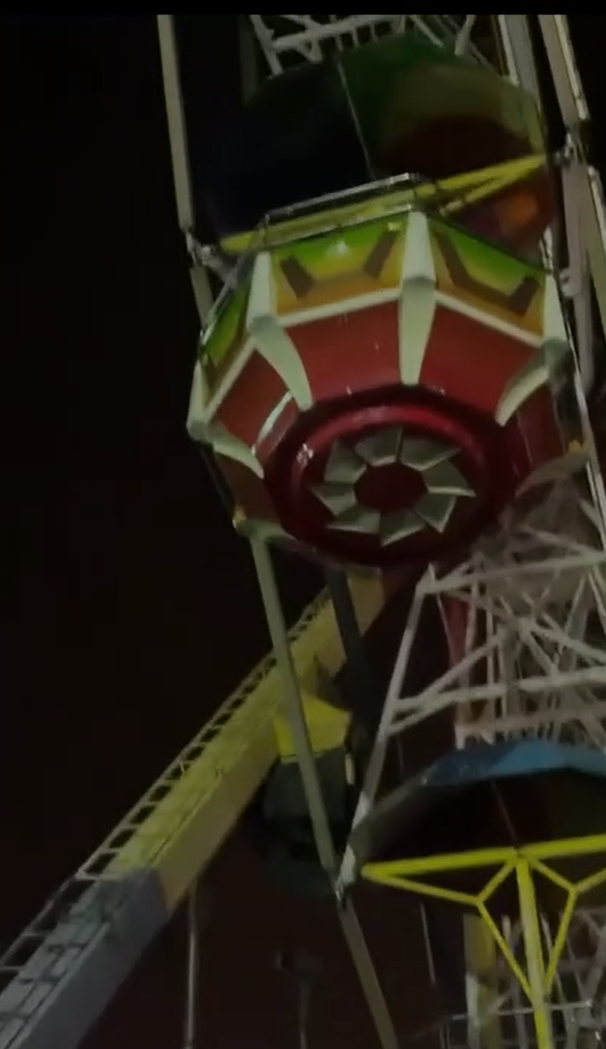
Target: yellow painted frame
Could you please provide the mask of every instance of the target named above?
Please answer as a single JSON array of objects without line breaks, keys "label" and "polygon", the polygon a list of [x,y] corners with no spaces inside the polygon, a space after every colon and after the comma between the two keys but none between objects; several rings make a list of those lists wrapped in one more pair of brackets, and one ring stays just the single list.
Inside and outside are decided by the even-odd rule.
[{"label": "yellow painted frame", "polygon": [[[535,843],[521,847],[489,848],[467,852],[363,864],[361,874],[364,879],[390,887],[440,899],[474,909],[486,926],[533,1008],[535,1029],[538,1049],[552,1049],[551,1025],[546,1004],[553,987],[572,916],[581,896],[606,881],[606,833],[583,837]],[[521,967],[488,909],[488,902],[496,890],[511,874],[516,878],[525,950],[526,971]],[[566,902],[549,956],[545,958],[542,944],[539,913],[532,874],[540,874],[566,892]],[[424,876],[488,867],[498,867],[479,894],[475,895],[418,880]],[[549,866],[549,860],[604,854],[604,867],[574,884]]]},{"label": "yellow painted frame", "polygon": [[232,256],[241,256],[250,251],[264,250],[283,243],[333,230],[339,227],[368,221],[414,206],[430,206],[441,197],[448,198],[438,211],[446,219],[464,208],[482,201],[509,187],[516,185],[547,167],[549,157],[544,153],[539,153],[429,183],[401,188],[379,194],[371,199],[322,208],[321,203],[313,213],[295,217],[223,238],[220,243],[223,251]]}]

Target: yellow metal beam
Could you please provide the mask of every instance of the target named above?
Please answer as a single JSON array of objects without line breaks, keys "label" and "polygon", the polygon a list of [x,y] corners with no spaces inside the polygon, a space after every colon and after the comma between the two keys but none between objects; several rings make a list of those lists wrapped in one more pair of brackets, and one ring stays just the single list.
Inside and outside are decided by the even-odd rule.
[{"label": "yellow metal beam", "polygon": [[[489,1009],[492,990],[482,977],[482,970],[488,977],[497,949],[509,966],[532,1010],[537,1049],[553,1049],[551,1014],[555,1007],[554,991],[558,965],[564,949],[573,911],[580,898],[606,882],[606,832],[582,837],[532,843],[519,847],[486,848],[464,853],[439,855],[364,863],[361,873],[367,879],[389,887],[460,904],[466,909],[466,960],[472,972],[484,985],[479,1004],[484,1000],[484,1012]],[[524,958],[519,964],[490,910],[490,902],[499,886],[511,875],[515,876],[524,949]],[[541,930],[541,919],[534,880],[537,875],[552,882],[565,892],[566,898],[553,945],[546,957]],[[478,894],[455,890],[442,883],[420,880],[423,876],[431,878],[457,871],[487,869],[498,867]],[[596,870],[577,882],[570,881],[545,861],[577,856],[595,857]],[[483,1028],[481,1045],[487,1049],[498,1049],[502,1043],[497,1025],[489,1023]],[[484,924],[487,933],[481,936],[479,922]],[[487,949],[490,937],[494,942],[494,948]]]},{"label": "yellow metal beam", "polygon": [[[51,900],[0,960],[1,972],[14,974],[0,993],[0,1043],[4,1049],[76,1049],[155,936],[232,829],[278,755],[273,717],[280,701],[281,683],[273,659],[269,656],[240,686],[86,863]],[[322,684],[344,664],[344,655],[332,606],[324,595],[309,607],[290,635],[295,665],[303,688],[315,695],[322,695]],[[381,580],[352,580],[352,594],[362,632],[375,620],[385,603]]]},{"label": "yellow metal beam", "polygon": [[[156,870],[168,910],[172,910],[228,837],[278,754],[274,722],[281,694],[280,676],[271,655],[255,669],[110,835],[88,862],[97,870],[101,864],[111,877],[146,869]],[[321,690],[320,679],[324,675],[334,676],[346,660],[332,605],[324,594],[306,612],[291,632],[292,653],[303,691],[315,695]],[[365,632],[385,606],[382,580],[374,577],[350,579],[350,587],[360,629]]]},{"label": "yellow metal beam", "polygon": [[[304,706],[310,741],[314,754],[320,755],[344,746],[352,719],[351,712],[340,709],[304,689],[301,694]],[[287,762],[296,760],[296,747],[290,722],[285,713],[278,711],[274,718],[274,730],[276,735],[278,754],[281,761]]]},{"label": "yellow metal beam", "polygon": [[545,167],[548,158],[543,154],[532,154],[526,157],[505,162],[475,171],[461,174],[436,182],[409,185],[375,195],[364,201],[357,199],[351,203],[339,201],[331,207],[318,203],[318,209],[309,214],[299,215],[278,222],[224,238],[220,245],[228,255],[240,256],[251,250],[264,250],[294,239],[310,236],[363,221],[367,221],[411,207],[437,207],[444,216],[450,216],[532,176]]}]

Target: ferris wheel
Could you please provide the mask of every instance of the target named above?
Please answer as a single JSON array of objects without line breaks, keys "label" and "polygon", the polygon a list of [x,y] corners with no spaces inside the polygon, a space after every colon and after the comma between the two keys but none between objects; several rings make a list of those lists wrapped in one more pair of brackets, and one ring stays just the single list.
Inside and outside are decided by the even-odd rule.
[{"label": "ferris wheel", "polygon": [[[307,877],[312,891],[330,893],[383,1049],[402,1046],[354,908],[352,889],[362,879],[383,889],[386,913],[395,893],[416,894],[423,903],[430,971],[451,985],[454,1007],[415,1039],[419,1047],[575,1049],[602,1044],[606,1036],[606,495],[596,439],[606,316],[606,236],[600,180],[587,155],[589,119],[565,15],[250,16],[241,26],[242,85],[246,100],[210,159],[196,143],[174,16],[159,15],[158,24],[176,195],[202,331],[188,417],[190,436],[203,445],[238,532],[250,542],[274,652],[176,761],[26,934],[34,945],[21,969],[15,963],[23,937],[2,963],[11,980],[0,996],[0,1047],[59,1049],[75,1046],[263,785],[263,822],[272,863],[284,880]],[[370,740],[356,735],[355,717],[335,696],[331,680],[341,665],[359,658],[362,637],[390,597],[404,588],[413,590],[391,676]],[[289,634],[271,560],[277,545],[326,564],[331,602],[320,599]],[[424,608],[438,609],[449,663],[425,689],[409,695],[407,672],[416,647],[428,643]],[[446,725],[451,746],[420,772],[407,772],[405,739],[417,725]],[[446,908],[461,916],[450,955],[460,972],[443,976],[435,943]],[[197,942],[192,918],[185,1044],[193,1049]],[[560,110],[561,133],[542,100],[551,89]],[[401,740],[404,759],[395,776],[390,754]],[[120,951],[110,929],[129,930]]]}]

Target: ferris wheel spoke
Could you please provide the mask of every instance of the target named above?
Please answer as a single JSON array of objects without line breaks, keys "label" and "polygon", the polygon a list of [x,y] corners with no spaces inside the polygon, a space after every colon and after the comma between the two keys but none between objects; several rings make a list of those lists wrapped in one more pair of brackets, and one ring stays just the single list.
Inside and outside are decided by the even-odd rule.
[{"label": "ferris wheel spoke", "polygon": [[192,184],[191,180],[188,142],[183,103],[174,19],[173,15],[158,15],[157,20],[169,139],[179,226],[184,233],[189,233],[194,230],[195,219]]},{"label": "ferris wheel spoke", "polygon": [[190,262],[190,279],[201,322],[203,325],[212,306],[213,296],[203,249],[195,236],[196,218],[190,163],[189,142],[184,109],[174,15],[157,15],[158,33],[174,188],[179,226],[185,238],[186,247]]},{"label": "ferris wheel spoke", "polygon": [[532,94],[536,101],[540,103],[540,94],[539,85],[527,15],[514,15],[500,14],[495,16],[498,27],[504,70],[513,81],[523,87]]},{"label": "ferris wheel spoke", "polygon": [[183,1038],[183,1049],[198,1049],[197,1032],[197,1006],[199,990],[200,950],[200,935],[197,900],[198,901],[197,883],[194,883],[188,895],[186,911],[187,919],[187,950],[186,973],[186,993]]},{"label": "ferris wheel spoke", "polygon": [[351,899],[346,896],[339,898],[337,891],[337,857],[303,706],[300,687],[293,661],[269,547],[263,538],[251,536],[251,547],[271,639],[283,685],[283,702],[291,728],[296,756],[307,801],[308,809],[320,862],[335,892],[339,920],[371,1014],[382,1049],[398,1049],[399,1041],[365,938]]},{"label": "ferris wheel spoke", "polygon": [[[538,15],[539,22],[556,94],[567,136],[564,160],[574,174],[569,180],[568,198],[565,218],[568,242],[573,244],[581,237],[594,287],[602,330],[602,338],[606,340],[606,226],[603,189],[600,176],[587,154],[587,131],[590,125],[590,114],[576,62],[569,32],[567,17],[563,15]],[[583,269],[576,273],[571,273],[572,284],[579,290],[583,286]],[[581,260],[574,260],[578,268]]]}]

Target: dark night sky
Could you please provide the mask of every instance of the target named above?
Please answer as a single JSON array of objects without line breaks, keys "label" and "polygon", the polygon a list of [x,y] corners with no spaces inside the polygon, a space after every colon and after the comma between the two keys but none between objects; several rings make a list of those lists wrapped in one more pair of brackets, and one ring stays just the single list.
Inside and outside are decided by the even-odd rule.
[{"label": "dark night sky", "polygon": [[[54,888],[79,864],[269,646],[247,549],[233,534],[183,426],[198,328],[175,216],[154,19],[148,17],[4,18],[0,27],[3,332],[7,427],[6,507],[11,537],[4,547],[9,585],[5,591],[7,694],[0,751],[3,868],[0,945],[6,944]],[[299,944],[327,958],[327,981],[319,993],[313,1049],[336,1044],[373,1045],[373,1038],[330,907],[283,900],[270,890],[256,861],[237,838],[227,846],[214,871],[215,911],[205,938],[200,993],[202,1041],[215,1049],[292,1044],[295,1018],[288,987],[272,968],[272,954],[286,942]],[[176,921],[155,947],[88,1043],[88,1049],[177,1049],[180,1033],[183,923]],[[394,999],[413,1026],[428,1004],[408,993],[419,954],[418,923],[402,901],[385,922],[385,899],[372,896],[366,902],[381,959],[392,960],[388,980]],[[306,567],[289,564],[287,593],[291,614],[311,595]],[[208,67],[221,81],[227,59],[209,38]]]}]

